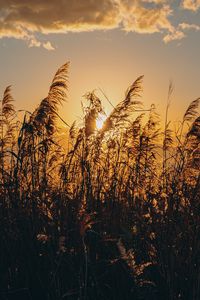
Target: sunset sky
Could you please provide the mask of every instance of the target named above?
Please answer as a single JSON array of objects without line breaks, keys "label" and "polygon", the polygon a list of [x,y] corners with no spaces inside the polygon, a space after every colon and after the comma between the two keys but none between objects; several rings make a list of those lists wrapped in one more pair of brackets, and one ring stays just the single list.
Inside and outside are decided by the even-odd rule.
[{"label": "sunset sky", "polygon": [[[172,119],[177,120],[189,103],[200,95],[200,0],[185,0],[179,1],[159,0],[42,0],[0,0],[0,91],[2,96],[5,87],[11,84],[17,108],[33,110],[47,94],[49,85],[58,67],[70,60],[69,81],[69,94],[68,101],[61,110],[62,116],[70,123],[81,116],[81,104],[82,97],[86,92],[101,88],[114,105],[121,100],[127,87],[140,75],[144,74],[144,87],[143,98],[147,109],[152,102],[157,105],[158,112],[162,114],[165,108],[169,81],[173,81],[175,88],[170,113]],[[103,96],[102,97],[105,108],[108,112],[112,109]]]}]

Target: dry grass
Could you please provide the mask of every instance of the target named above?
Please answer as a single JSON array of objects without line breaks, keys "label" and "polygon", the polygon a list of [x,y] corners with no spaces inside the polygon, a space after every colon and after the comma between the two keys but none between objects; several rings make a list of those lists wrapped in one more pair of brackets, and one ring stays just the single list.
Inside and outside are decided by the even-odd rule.
[{"label": "dry grass", "polygon": [[123,100],[116,106],[106,120],[101,130],[96,131],[96,120],[100,113],[104,113],[101,101],[94,92],[86,94],[88,105],[84,111],[83,124],[80,128],[74,122],[68,131],[68,139],[64,148],[59,141],[59,131],[56,124],[59,117],[58,109],[67,96],[68,64],[64,64],[56,73],[47,96],[30,116],[27,112],[21,124],[17,121],[10,87],[6,88],[0,108],[0,231],[0,299],[40,299],[44,300],[71,299],[156,299],[179,299],[198,300],[200,296],[200,245],[199,241],[200,229],[200,118],[198,114],[199,98],[191,103],[185,113],[178,132],[173,132],[168,119],[168,111],[173,88],[170,84],[167,106],[164,133],[160,128],[160,122],[154,106],[144,115],[141,97],[143,76],[139,77],[128,89]]}]

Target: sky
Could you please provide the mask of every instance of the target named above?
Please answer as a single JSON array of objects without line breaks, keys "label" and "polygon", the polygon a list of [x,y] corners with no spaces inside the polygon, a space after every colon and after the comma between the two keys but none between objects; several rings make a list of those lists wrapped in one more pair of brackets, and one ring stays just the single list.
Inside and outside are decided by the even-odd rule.
[{"label": "sky", "polygon": [[81,101],[84,101],[83,95],[90,91],[95,90],[102,99],[107,114],[113,109],[103,95],[101,89],[114,105],[124,98],[125,89],[140,75],[144,75],[143,91],[142,96],[145,108],[149,108],[152,103],[156,105],[158,113],[164,115],[166,104],[169,81],[173,80],[174,88],[170,110],[170,118],[175,121],[179,120],[190,102],[200,96],[200,0],[87,0],[0,0],[0,90],[1,96],[7,85],[12,85],[12,91],[17,109],[34,110],[43,98],[47,95],[49,86],[56,71],[65,62],[70,61],[68,101],[60,109],[61,116],[69,123],[81,118]]}]

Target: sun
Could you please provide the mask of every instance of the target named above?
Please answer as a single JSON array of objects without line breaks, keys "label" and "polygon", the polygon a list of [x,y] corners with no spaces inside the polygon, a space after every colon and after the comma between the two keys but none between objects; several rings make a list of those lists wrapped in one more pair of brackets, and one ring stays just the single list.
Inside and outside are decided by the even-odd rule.
[{"label": "sun", "polygon": [[106,119],[107,118],[106,115],[102,114],[100,114],[98,118],[96,120],[96,126],[97,130],[100,130],[103,126]]}]

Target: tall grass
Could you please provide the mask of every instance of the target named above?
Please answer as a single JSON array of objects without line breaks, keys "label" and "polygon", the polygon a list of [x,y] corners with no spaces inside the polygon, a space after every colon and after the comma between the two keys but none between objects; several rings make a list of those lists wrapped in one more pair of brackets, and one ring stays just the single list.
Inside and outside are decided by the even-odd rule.
[{"label": "tall grass", "polygon": [[0,188],[0,299],[82,299],[181,299],[196,300],[200,298],[200,244],[199,240],[200,230],[200,118],[198,114],[199,97],[190,104],[176,133],[172,130],[168,115],[171,94],[173,89],[171,84],[169,90],[164,130],[162,131],[159,117],[153,104],[149,110],[144,110],[141,96],[143,76],[139,77],[127,90],[124,98],[113,110],[104,123],[102,129],[97,130],[96,121],[100,114],[105,114],[101,100],[93,92],[86,94],[87,106],[84,110],[83,123],[79,126],[74,122],[67,132],[68,137],[64,146],[60,141],[58,119],[65,122],[59,115],[59,106],[67,99],[68,73],[68,62],[58,70],[52,82],[47,96],[31,114],[25,113],[23,120],[19,123],[15,109],[10,87],[6,88],[0,104]]}]

